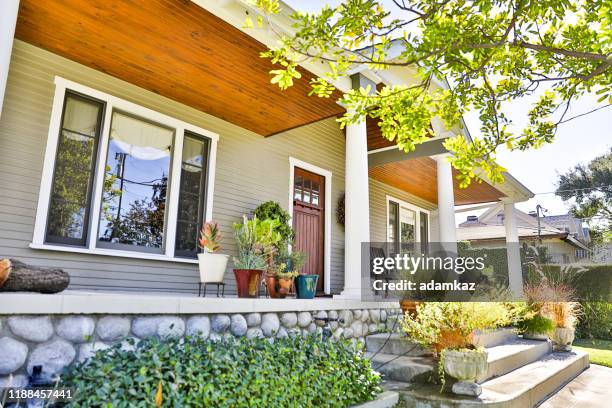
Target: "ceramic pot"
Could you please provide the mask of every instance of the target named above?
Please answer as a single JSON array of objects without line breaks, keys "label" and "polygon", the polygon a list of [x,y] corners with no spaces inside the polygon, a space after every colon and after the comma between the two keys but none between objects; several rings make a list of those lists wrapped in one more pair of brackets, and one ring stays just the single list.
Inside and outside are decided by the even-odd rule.
[{"label": "ceramic pot", "polygon": [[234,269],[235,276],[237,285],[238,297],[243,298],[251,298],[258,297],[259,293],[259,287],[260,287],[263,274],[263,270],[247,269]]},{"label": "ceramic pot", "polygon": [[294,278],[278,278],[279,290],[279,294],[281,298],[285,298],[286,296],[290,294],[291,290],[294,280]]},{"label": "ceramic pot", "polygon": [[200,282],[205,283],[218,283],[223,282],[223,280],[229,257],[229,255],[205,252],[198,254],[198,260],[200,276]]},{"label": "ceramic pot", "polygon": [[270,273],[265,275],[265,280],[268,293],[271,298],[281,298],[280,294],[277,289],[277,279],[275,275]]},{"label": "ceramic pot", "polygon": [[571,351],[571,346],[575,336],[575,328],[565,328],[557,327],[554,331],[552,336],[552,340],[554,345],[555,350],[560,351]]},{"label": "ceramic pot", "polygon": [[486,372],[488,367],[487,358],[487,352],[483,350],[446,350],[444,353],[444,368],[446,373],[457,380],[465,382],[474,382]]},{"label": "ceramic pot", "polygon": [[301,299],[313,299],[316,293],[317,283],[319,275],[300,275],[295,278],[297,297]]}]

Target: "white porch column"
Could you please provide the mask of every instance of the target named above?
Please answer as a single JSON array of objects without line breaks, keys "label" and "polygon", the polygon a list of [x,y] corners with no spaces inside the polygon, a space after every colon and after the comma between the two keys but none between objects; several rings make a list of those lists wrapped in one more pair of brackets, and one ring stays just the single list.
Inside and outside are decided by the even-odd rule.
[{"label": "white porch column", "polygon": [[1,116],[5,91],[9,68],[16,24],[17,17],[19,6],[19,0],[1,0],[0,3],[0,116]]},{"label": "white porch column", "polygon": [[523,283],[521,266],[519,241],[514,203],[506,203],[504,206],[504,220],[507,248],[507,256],[509,280],[509,287],[513,294],[518,297],[523,297]]},{"label": "white porch column", "polygon": [[454,195],[453,178],[451,165],[447,160],[448,154],[433,156],[437,163],[437,183],[438,209],[439,243],[456,243],[456,229],[454,203]]},{"label": "white porch column", "polygon": [[370,238],[369,223],[369,202],[367,132],[365,117],[360,122],[346,126],[345,213],[345,236],[344,289],[339,298],[361,298],[361,265],[362,257],[361,250],[362,242],[369,242]]}]

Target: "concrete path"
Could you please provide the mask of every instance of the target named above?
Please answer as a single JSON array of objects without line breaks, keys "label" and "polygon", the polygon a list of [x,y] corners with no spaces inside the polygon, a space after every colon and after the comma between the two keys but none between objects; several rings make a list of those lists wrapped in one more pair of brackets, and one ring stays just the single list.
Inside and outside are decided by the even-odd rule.
[{"label": "concrete path", "polygon": [[612,406],[612,368],[591,364],[589,369],[586,370],[543,403],[539,408],[607,408]]}]

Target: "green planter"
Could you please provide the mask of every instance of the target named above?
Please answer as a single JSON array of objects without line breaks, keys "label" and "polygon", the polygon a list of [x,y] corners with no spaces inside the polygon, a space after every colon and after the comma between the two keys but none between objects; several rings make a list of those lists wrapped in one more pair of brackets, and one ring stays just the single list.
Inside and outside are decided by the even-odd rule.
[{"label": "green planter", "polygon": [[301,299],[313,299],[316,293],[317,283],[319,275],[300,275],[295,278],[295,282],[297,294],[297,297]]}]

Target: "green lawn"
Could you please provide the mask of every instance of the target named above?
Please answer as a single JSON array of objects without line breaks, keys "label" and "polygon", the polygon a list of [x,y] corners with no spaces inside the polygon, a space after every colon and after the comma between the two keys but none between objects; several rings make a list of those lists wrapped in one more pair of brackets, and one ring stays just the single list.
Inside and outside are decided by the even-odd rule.
[{"label": "green lawn", "polygon": [[612,367],[612,341],[596,339],[576,339],[573,344],[575,349],[587,352],[591,363],[605,366]]}]

